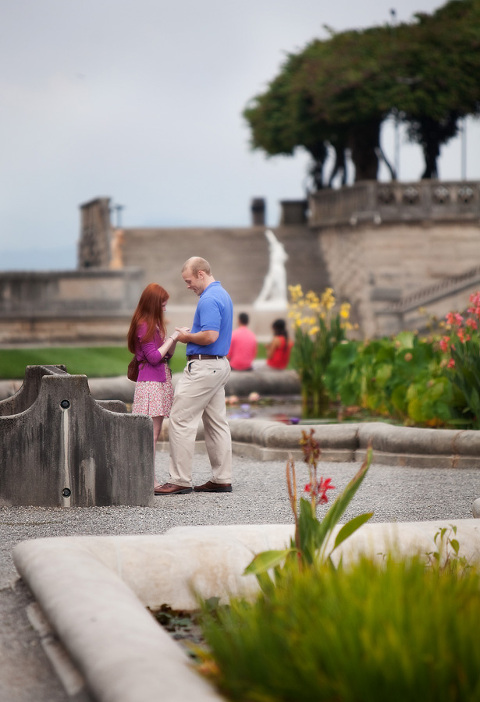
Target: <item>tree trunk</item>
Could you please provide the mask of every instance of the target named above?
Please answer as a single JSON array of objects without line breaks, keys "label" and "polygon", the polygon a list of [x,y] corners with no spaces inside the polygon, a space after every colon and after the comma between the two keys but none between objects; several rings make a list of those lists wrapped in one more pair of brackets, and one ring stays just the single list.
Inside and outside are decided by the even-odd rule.
[{"label": "tree trunk", "polygon": [[351,149],[352,159],[355,166],[355,182],[363,180],[377,180],[378,170],[378,161],[377,150],[379,147],[381,120],[376,119],[368,122],[353,126],[350,132],[349,144]]}]

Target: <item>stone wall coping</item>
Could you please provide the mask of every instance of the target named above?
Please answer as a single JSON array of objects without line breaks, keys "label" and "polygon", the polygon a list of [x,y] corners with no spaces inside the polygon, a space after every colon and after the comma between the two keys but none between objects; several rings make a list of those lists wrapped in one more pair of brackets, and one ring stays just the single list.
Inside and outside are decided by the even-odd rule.
[{"label": "stone wall coping", "polygon": [[[213,702],[223,699],[207,682],[193,671],[188,657],[153,618],[146,608],[154,610],[167,603],[174,609],[194,609],[198,606],[194,591],[204,598],[218,596],[225,602],[231,594],[252,597],[257,590],[255,577],[241,575],[254,554],[264,549],[284,548],[293,533],[293,525],[233,525],[229,526],[179,527],[157,536],[124,536],[47,538],[22,542],[14,548],[13,555],[18,572],[27,583],[43,613],[85,681],[87,690],[100,702],[130,702],[134,700],[160,699],[167,702],[193,699],[197,702]],[[365,525],[337,550],[345,563],[364,552],[377,559],[392,548],[400,554],[425,553],[435,550],[434,535],[442,527],[456,526],[462,553],[470,562],[480,562],[480,522],[474,519]]]},{"label": "stone wall coping", "polygon": [[461,468],[480,467],[480,432],[473,430],[454,430],[404,427],[381,422],[329,424],[302,424],[289,426],[273,421],[251,419],[229,420],[235,452],[241,452],[242,446],[248,444],[258,449],[256,454],[250,447],[249,454],[265,460],[286,457],[290,451],[295,459],[300,455],[299,444],[303,431],[309,432],[312,427],[321,449],[323,460],[363,460],[368,446],[372,446],[376,463],[391,465],[406,465],[422,467],[452,467]]},{"label": "stone wall coping", "polygon": [[137,277],[141,275],[142,269],[136,266],[129,266],[121,269],[112,269],[105,267],[97,267],[77,269],[51,270],[20,270],[0,271],[0,282],[8,281],[12,280],[17,281],[23,281],[31,279],[36,280],[45,280],[49,282],[55,279],[63,279],[67,278],[76,279],[115,278],[122,279],[127,278],[132,276]]}]

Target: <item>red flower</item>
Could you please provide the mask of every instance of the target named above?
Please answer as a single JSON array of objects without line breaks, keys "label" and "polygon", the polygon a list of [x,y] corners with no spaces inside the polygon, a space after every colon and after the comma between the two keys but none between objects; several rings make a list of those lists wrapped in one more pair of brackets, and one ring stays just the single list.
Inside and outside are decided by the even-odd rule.
[{"label": "red flower", "polygon": [[480,292],[476,291],[478,292],[474,293],[471,294],[469,299],[472,304],[472,306],[476,306],[479,307],[480,305]]},{"label": "red flower", "polygon": [[452,368],[455,367],[455,363],[454,359],[450,359],[447,365],[448,368]]},{"label": "red flower", "polygon": [[446,336],[445,336],[439,341],[440,349],[444,352],[446,352],[447,351],[449,347],[450,337]]},{"label": "red flower", "polygon": [[454,326],[460,326],[463,321],[463,317],[460,314],[456,313],[448,313],[446,316],[447,323]]},{"label": "red flower", "polygon": [[459,340],[463,343],[470,340],[471,336],[469,334],[465,335],[465,333],[463,329],[459,329],[458,332],[458,336]]},{"label": "red flower", "polygon": [[312,484],[310,483],[305,486],[305,491],[319,497],[319,503],[324,504],[328,502],[327,491],[331,489],[335,489],[335,486],[331,485],[331,478],[324,479],[321,477],[317,484]]}]

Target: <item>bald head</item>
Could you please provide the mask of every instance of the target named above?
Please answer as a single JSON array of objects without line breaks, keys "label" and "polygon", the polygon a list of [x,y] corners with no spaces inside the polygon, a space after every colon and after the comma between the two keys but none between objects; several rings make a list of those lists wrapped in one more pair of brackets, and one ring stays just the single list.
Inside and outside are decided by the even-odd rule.
[{"label": "bald head", "polygon": [[215,280],[211,273],[210,264],[204,259],[200,257],[190,257],[184,264],[182,270],[182,276],[186,284],[188,289],[192,290],[199,297],[209,284]]},{"label": "bald head", "polygon": [[182,273],[188,270],[197,278],[199,272],[202,271],[208,276],[211,276],[211,270],[209,262],[203,258],[194,256],[188,259],[184,264],[182,268]]}]

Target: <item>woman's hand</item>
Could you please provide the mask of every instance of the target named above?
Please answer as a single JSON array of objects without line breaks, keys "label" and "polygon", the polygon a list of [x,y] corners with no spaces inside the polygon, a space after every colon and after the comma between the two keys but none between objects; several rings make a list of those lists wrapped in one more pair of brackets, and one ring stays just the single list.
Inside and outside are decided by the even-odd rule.
[{"label": "woman's hand", "polygon": [[176,339],[182,343],[187,343],[189,339],[185,336],[190,332],[190,328],[186,327],[176,327],[174,333],[177,335]]}]

